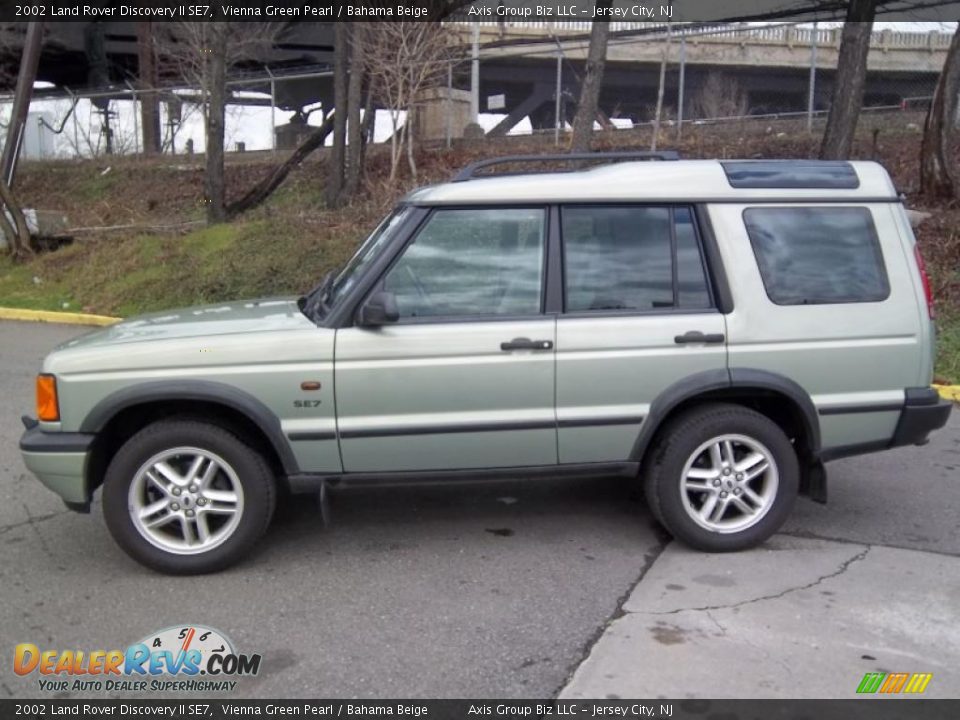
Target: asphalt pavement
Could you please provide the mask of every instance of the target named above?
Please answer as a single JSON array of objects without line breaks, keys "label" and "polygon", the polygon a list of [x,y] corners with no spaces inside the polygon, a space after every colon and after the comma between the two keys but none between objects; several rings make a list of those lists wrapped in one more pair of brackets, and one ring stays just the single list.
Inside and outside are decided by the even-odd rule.
[{"label": "asphalt pavement", "polygon": [[[784,532],[756,551],[724,556],[696,554],[668,540],[622,481],[535,480],[441,487],[353,489],[332,498],[332,523],[325,527],[309,499],[287,503],[251,558],[224,573],[196,578],[165,578],[135,564],[111,542],[97,501],[90,516],[71,513],[25,470],[18,454],[19,415],[31,412],[34,374],[45,351],[84,330],[76,327],[0,322],[0,571],[0,697],[51,697],[38,689],[36,675],[21,678],[12,671],[13,645],[29,641],[45,649],[114,649],[170,626],[196,622],[222,630],[241,652],[263,654],[262,672],[239,683],[236,697],[630,697],[850,697],[865,671],[934,672],[927,694],[960,696],[960,531],[960,415],[928,445],[843,461],[830,465],[830,503],[825,507],[800,499]],[[739,671],[710,676],[709,668],[728,668],[735,657]],[[782,676],[801,667],[800,686]],[[63,697],[98,696],[68,691]]]}]

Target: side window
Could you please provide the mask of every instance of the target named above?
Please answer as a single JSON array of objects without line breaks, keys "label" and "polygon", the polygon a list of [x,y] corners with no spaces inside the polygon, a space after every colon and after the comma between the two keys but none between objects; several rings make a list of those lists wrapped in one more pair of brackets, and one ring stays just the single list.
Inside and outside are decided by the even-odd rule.
[{"label": "side window", "polygon": [[691,210],[685,207],[605,206],[601,207],[567,207],[562,209],[562,225],[565,277],[565,310],[571,312],[620,310],[649,311],[664,309],[704,309],[712,306],[698,239]]},{"label": "side window", "polygon": [[427,223],[386,276],[382,289],[395,294],[401,318],[523,315],[540,313],[546,212],[541,208],[481,208],[475,209],[442,209],[434,211]]},{"label": "side window", "polygon": [[840,207],[748,208],[742,214],[768,297],[778,305],[820,304],[881,301],[889,297],[889,286],[876,231],[870,211],[865,208]]}]

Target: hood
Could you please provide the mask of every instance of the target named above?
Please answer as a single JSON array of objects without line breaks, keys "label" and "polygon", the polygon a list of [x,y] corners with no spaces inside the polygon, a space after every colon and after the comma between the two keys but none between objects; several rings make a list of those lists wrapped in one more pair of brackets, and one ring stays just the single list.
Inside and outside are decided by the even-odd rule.
[{"label": "hood", "polygon": [[62,343],[55,350],[88,348],[137,342],[205,338],[228,334],[253,333],[311,328],[315,325],[299,311],[295,298],[269,298],[225,303],[172,310],[133,317]]}]

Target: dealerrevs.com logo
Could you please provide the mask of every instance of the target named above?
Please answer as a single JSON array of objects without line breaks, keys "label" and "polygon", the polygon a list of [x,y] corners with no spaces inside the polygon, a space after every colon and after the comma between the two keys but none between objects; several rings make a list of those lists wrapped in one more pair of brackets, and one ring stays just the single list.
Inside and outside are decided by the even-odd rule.
[{"label": "dealerrevs.com logo", "polygon": [[41,649],[34,643],[17,644],[14,654],[14,672],[20,676],[38,675],[39,690],[54,692],[72,691],[145,692],[190,692],[233,691],[238,682],[235,678],[258,675],[261,663],[261,654],[237,654],[231,641],[222,633],[212,628],[194,624],[183,624],[153,633],[123,650],[71,650]]}]

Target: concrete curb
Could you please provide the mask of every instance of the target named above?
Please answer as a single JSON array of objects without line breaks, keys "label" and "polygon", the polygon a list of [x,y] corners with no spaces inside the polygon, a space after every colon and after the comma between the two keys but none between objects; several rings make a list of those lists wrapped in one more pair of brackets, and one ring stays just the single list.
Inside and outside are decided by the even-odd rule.
[{"label": "concrete curb", "polygon": [[92,314],[60,312],[0,307],[0,320],[7,320],[69,324],[81,325],[106,326],[119,322],[122,318]]},{"label": "concrete curb", "polygon": [[932,386],[935,387],[943,398],[957,402],[960,402],[960,385],[936,385]]}]

